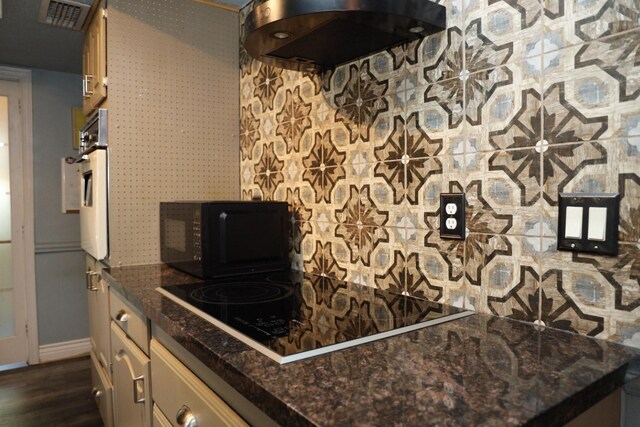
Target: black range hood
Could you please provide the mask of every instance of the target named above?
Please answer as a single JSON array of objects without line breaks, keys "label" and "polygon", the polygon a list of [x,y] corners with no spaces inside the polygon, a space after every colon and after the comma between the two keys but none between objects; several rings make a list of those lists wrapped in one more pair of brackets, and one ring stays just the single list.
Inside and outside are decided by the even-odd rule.
[{"label": "black range hood", "polygon": [[270,65],[298,71],[320,71],[442,30],[446,28],[446,8],[429,0],[269,0],[254,8],[247,16],[245,23],[244,47],[251,56]]}]

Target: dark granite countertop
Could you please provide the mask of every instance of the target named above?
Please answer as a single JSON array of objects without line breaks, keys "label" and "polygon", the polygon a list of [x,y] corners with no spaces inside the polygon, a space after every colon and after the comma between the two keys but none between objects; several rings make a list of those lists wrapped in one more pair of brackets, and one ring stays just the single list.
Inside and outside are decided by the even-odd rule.
[{"label": "dark granite countertop", "polygon": [[284,425],[358,426],[497,425],[562,425],[576,416],[625,383],[640,360],[640,352],[614,343],[497,317],[479,314],[321,356],[285,365],[280,365],[158,293],[154,288],[165,285],[195,282],[199,280],[161,264],[104,269],[103,277],[157,325],[274,420]]}]

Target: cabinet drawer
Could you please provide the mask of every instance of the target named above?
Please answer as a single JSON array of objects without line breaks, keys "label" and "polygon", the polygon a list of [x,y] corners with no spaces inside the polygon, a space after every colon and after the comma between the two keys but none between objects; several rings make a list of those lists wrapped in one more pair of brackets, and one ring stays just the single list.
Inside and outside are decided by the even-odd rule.
[{"label": "cabinet drawer", "polygon": [[104,371],[94,352],[91,350],[91,370],[92,394],[96,402],[100,414],[105,427],[113,427],[113,389],[108,377]]},{"label": "cabinet drawer", "polygon": [[171,423],[162,412],[158,407],[158,406],[154,404],[153,409],[153,427],[173,427]]},{"label": "cabinet drawer", "polygon": [[138,346],[148,357],[149,354],[149,329],[147,319],[137,310],[124,300],[124,298],[115,291],[111,290],[110,297],[110,315],[113,320]]},{"label": "cabinet drawer", "polygon": [[112,358],[113,364],[113,376],[114,423],[115,427],[147,427],[151,425],[151,387],[149,383],[150,373],[150,363],[148,357],[142,353],[138,347],[130,340],[116,324],[111,323],[111,336],[113,352]]},{"label": "cabinet drawer", "polygon": [[184,424],[178,423],[177,419],[181,413],[184,421],[189,413],[196,419],[199,426],[249,426],[246,422],[219,397],[156,340],[152,340],[151,345],[152,380],[154,397],[154,401],[174,426],[178,427]]}]

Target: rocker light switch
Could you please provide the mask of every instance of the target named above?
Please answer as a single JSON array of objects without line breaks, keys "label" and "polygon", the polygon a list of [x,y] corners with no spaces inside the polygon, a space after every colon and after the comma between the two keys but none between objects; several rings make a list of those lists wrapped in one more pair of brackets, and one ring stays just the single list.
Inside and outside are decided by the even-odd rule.
[{"label": "rocker light switch", "polygon": [[616,193],[561,193],[559,199],[558,235],[557,249],[562,250],[610,255],[618,255],[618,236],[620,196]]},{"label": "rocker light switch", "polygon": [[583,208],[575,206],[568,206],[566,209],[566,216],[565,237],[572,239],[580,239],[582,236],[582,226]]},{"label": "rocker light switch", "polygon": [[607,207],[590,207],[589,210],[588,236],[588,240],[597,241],[605,241],[606,233]]}]

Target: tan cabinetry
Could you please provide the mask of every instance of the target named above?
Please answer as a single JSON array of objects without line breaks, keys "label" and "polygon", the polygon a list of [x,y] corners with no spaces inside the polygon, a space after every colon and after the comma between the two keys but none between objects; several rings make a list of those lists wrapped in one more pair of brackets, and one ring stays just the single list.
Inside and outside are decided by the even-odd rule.
[{"label": "tan cabinetry", "polygon": [[114,427],[142,427],[151,425],[151,405],[149,380],[150,376],[150,366],[149,359],[122,330],[115,322],[111,324],[111,335],[113,347],[113,374],[114,396]]},{"label": "tan cabinetry", "polygon": [[106,12],[104,0],[100,3],[85,34],[85,38],[83,48],[83,111],[85,115],[89,115],[107,98],[107,80],[106,35]]},{"label": "tan cabinetry", "polygon": [[113,388],[110,381],[100,363],[93,352],[91,354],[91,367],[92,393],[97,405],[105,427],[109,427],[113,426],[113,415],[112,408]]},{"label": "tan cabinetry", "polygon": [[154,416],[159,425],[171,425],[177,427],[188,425],[199,426],[249,426],[246,422],[217,395],[156,340],[151,340],[152,381],[155,405]]},{"label": "tan cabinetry", "polygon": [[112,394],[111,371],[111,349],[109,327],[109,295],[107,283],[100,278],[100,273],[97,262],[90,256],[86,255],[86,285],[88,297],[89,321],[90,331],[92,370],[92,394],[95,399],[104,422],[105,427],[112,427]]},{"label": "tan cabinetry", "polygon": [[111,338],[112,350],[113,399],[114,423],[115,427],[144,427],[151,426],[152,406],[150,379],[149,340],[148,320],[138,310],[133,307],[118,293],[111,288],[110,295]]}]

